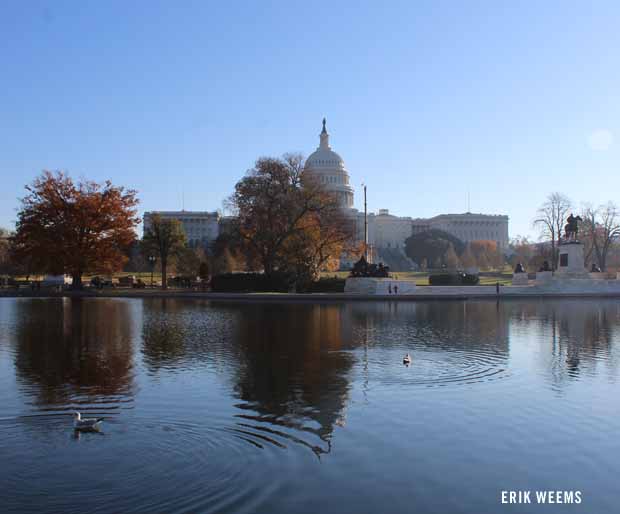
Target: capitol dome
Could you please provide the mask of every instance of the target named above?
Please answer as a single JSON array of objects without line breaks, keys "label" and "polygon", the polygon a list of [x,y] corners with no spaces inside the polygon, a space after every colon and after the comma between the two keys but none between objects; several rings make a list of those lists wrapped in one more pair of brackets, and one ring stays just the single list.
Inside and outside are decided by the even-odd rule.
[{"label": "capitol dome", "polygon": [[327,190],[333,192],[338,198],[343,207],[353,208],[353,190],[349,183],[349,175],[343,160],[340,155],[333,151],[329,145],[329,135],[326,130],[326,120],[323,118],[323,127],[320,136],[320,144],[316,151],[311,154],[305,162],[304,171],[304,176],[310,176],[315,180],[324,185]]}]

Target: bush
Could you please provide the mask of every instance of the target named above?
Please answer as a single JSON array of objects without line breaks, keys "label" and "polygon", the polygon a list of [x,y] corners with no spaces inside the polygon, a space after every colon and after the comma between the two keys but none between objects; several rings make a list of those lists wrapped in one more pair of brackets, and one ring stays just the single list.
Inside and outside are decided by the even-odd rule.
[{"label": "bush", "polygon": [[429,284],[433,286],[461,286],[477,285],[479,282],[479,278],[477,274],[455,273],[444,273],[440,274],[429,275]]},{"label": "bush", "polygon": [[314,293],[340,293],[344,292],[345,282],[345,278],[331,277],[326,277],[310,283],[303,287],[303,292]]},{"label": "bush", "polygon": [[168,279],[168,285],[172,287],[185,288],[189,288],[196,277],[186,276],[176,276]]},{"label": "bush", "polygon": [[479,283],[479,275],[475,274],[470,274],[464,273],[461,278],[462,282],[462,285],[478,285]]},{"label": "bush", "polygon": [[216,292],[288,292],[292,283],[290,275],[283,273],[274,273],[270,275],[266,275],[262,273],[225,273],[219,275],[213,276],[211,280],[211,289]]}]

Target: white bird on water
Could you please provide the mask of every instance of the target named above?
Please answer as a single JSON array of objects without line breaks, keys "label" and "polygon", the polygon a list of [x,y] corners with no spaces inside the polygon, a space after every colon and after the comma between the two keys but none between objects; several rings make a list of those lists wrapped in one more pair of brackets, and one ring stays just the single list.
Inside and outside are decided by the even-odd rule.
[{"label": "white bird on water", "polygon": [[77,430],[87,431],[92,430],[98,430],[101,422],[105,418],[88,418],[82,419],[80,413],[76,411],[73,413],[74,421],[74,429]]}]

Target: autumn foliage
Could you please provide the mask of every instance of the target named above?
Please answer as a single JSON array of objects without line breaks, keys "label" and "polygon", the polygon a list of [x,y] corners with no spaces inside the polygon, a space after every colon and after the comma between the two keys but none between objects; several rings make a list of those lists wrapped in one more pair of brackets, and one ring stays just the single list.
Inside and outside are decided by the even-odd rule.
[{"label": "autumn foliage", "polygon": [[76,184],[66,173],[45,171],[26,188],[28,194],[22,199],[15,234],[12,240],[16,258],[31,260],[39,270],[56,274],[71,274],[74,288],[81,287],[83,274],[87,272],[110,273],[121,270],[127,259],[126,251],[135,239],[134,229],[139,222],[136,209],[137,203],[136,192],[112,185],[108,180],[102,184],[90,181],[81,181]]},{"label": "autumn foliage", "polygon": [[262,269],[268,275],[276,271],[291,273],[299,284],[316,279],[320,271],[333,265],[353,241],[353,225],[344,215],[336,197],[325,190],[321,184],[303,175],[303,162],[300,156],[288,154],[281,159],[263,158],[258,160],[254,169],[250,170],[244,178],[237,183],[230,202],[237,215],[233,232],[238,239],[241,252],[256,269]]}]

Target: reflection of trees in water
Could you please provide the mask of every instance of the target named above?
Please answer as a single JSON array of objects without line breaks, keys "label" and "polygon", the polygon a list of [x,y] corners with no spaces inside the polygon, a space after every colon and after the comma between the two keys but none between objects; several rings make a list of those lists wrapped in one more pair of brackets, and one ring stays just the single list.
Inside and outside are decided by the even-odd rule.
[{"label": "reflection of trees in water", "polygon": [[159,299],[145,300],[143,306],[142,345],[142,352],[146,364],[153,370],[174,365],[185,358],[186,354],[185,341],[187,337],[186,331],[189,327],[180,314],[182,303],[175,299]]},{"label": "reflection of trees in water", "polygon": [[547,365],[551,374],[553,383],[559,386],[568,379],[577,379],[584,373],[592,373],[600,366],[606,366],[612,379],[617,376],[618,364],[618,356],[614,355],[613,342],[617,327],[620,322],[620,306],[616,301],[573,299],[566,299],[559,301],[548,300],[534,301],[516,301],[507,303],[506,308],[512,321],[536,328],[537,336],[548,342],[549,350]]},{"label": "reflection of trees in water", "polygon": [[91,395],[107,395],[128,394],[131,388],[133,359],[131,316],[128,302],[113,300],[55,299],[51,300],[28,300],[16,302],[17,323],[15,336],[16,344],[15,365],[19,378],[37,387],[38,402],[42,404],[53,404],[65,402],[77,393]]},{"label": "reflection of trees in water", "polygon": [[508,332],[508,325],[504,312],[496,302],[482,301],[435,301],[431,302],[353,302],[345,305],[349,319],[347,325],[353,335],[351,342],[354,346],[378,342],[383,346],[400,343],[404,340],[415,340],[418,344],[439,350],[456,349],[480,349],[507,356],[509,343]]},{"label": "reflection of trees in water", "polygon": [[[175,299],[150,299],[143,302],[142,352],[146,366],[152,371],[166,370],[174,373],[189,366],[201,366],[208,362],[217,368],[227,368],[226,372],[232,376],[236,393],[243,402],[237,406],[245,412],[239,416],[241,429],[248,428],[251,422],[266,422],[314,434],[328,443],[334,425],[341,421],[349,387],[346,375],[352,366],[350,355],[339,352],[342,340],[341,327],[342,308],[334,305],[286,304],[240,304],[190,301]],[[321,453],[326,450],[312,445],[313,452]],[[267,428],[262,424],[259,429],[267,434]]]},{"label": "reflection of trees in water", "polygon": [[243,314],[241,310],[217,306],[207,301],[167,298],[143,299],[142,340],[142,353],[145,365],[153,372],[165,369],[172,372],[179,371],[189,366],[201,366],[208,362],[217,367],[234,367],[237,350],[233,341],[231,340],[235,325]]},{"label": "reflection of trees in water", "polygon": [[[236,372],[236,390],[240,398],[248,404],[244,407],[258,412],[259,416],[242,416],[248,419],[264,420],[314,433],[329,444],[334,425],[341,423],[348,395],[349,385],[347,375],[353,364],[351,355],[341,352],[343,307],[335,305],[267,305],[246,305],[238,323],[234,339],[240,350],[241,361]],[[312,426],[318,422],[318,429]]]}]

